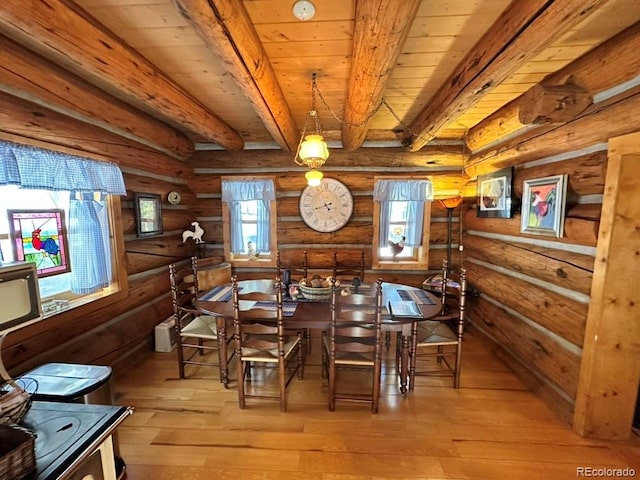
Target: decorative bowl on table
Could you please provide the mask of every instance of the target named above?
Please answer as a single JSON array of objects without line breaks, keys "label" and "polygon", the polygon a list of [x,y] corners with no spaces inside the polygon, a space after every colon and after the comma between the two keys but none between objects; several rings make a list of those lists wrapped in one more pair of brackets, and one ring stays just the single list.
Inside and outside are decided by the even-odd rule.
[{"label": "decorative bowl on table", "polygon": [[[327,300],[331,298],[332,290],[331,276],[323,279],[319,278],[309,279],[304,278],[299,281],[299,289],[304,298],[311,300]],[[336,286],[340,285],[339,279],[335,281]]]}]

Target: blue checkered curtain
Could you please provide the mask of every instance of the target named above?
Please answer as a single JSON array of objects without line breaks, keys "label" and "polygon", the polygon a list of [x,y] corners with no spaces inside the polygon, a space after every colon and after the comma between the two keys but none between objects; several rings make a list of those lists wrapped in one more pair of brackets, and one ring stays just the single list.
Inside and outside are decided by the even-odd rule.
[{"label": "blue checkered curtain", "polygon": [[241,201],[256,200],[262,200],[257,202],[257,232],[255,250],[263,252],[270,251],[270,213],[269,202],[275,201],[275,187],[272,179],[250,180],[245,181],[227,180],[222,180],[222,201],[228,204],[230,211],[230,223],[231,251],[235,254],[244,252],[245,248],[242,235]]},{"label": "blue checkered curtain", "polygon": [[0,141],[0,185],[18,185],[24,188],[47,190],[92,192],[99,192],[120,195],[126,195],[126,190],[122,174],[118,166],[112,163],[95,161],[76,156],[9,142]]},{"label": "blue checkered curtain", "polygon": [[422,232],[424,213],[424,204],[431,199],[433,195],[431,182],[427,180],[377,180],[374,189],[374,201],[380,202],[380,218],[379,241],[381,246],[386,246],[389,239],[389,228],[391,216],[391,201],[403,201],[408,202],[407,220],[405,226],[405,244],[409,247],[418,247],[422,245]]},{"label": "blue checkered curtain", "polygon": [[108,219],[105,194],[95,193],[71,192],[68,230],[70,253],[70,261],[72,273],[71,282],[71,292],[78,294],[90,294],[110,285],[111,277],[111,262]]},{"label": "blue checkered curtain", "polygon": [[105,203],[107,194],[126,195],[126,190],[122,174],[117,165],[111,163],[95,161],[75,156],[24,145],[0,141],[0,185],[17,185],[25,189],[32,189],[71,192],[68,233],[69,237],[71,276],[71,289],[74,294],[90,294],[108,286],[111,281],[111,265],[108,212]]}]

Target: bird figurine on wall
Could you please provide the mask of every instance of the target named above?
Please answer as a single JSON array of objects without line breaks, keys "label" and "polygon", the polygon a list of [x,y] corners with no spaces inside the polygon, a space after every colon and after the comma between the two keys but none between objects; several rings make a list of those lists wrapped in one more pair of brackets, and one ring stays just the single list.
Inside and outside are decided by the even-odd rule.
[{"label": "bird figurine on wall", "polygon": [[182,240],[184,244],[189,238],[193,239],[195,243],[203,243],[202,237],[205,231],[200,227],[199,222],[192,222],[191,224],[194,228],[194,230],[185,230],[182,234]]},{"label": "bird figurine on wall", "polygon": [[403,250],[405,246],[405,240],[406,240],[405,236],[402,236],[401,240],[397,243],[390,240],[388,242],[388,246],[391,248],[392,252],[393,259],[395,260],[397,255],[401,253]]}]

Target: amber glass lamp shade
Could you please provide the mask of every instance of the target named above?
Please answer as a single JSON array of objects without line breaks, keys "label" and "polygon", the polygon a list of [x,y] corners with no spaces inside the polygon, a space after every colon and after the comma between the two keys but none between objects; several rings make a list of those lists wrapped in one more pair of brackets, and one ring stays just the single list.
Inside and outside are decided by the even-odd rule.
[{"label": "amber glass lamp shade", "polygon": [[444,199],[439,200],[440,202],[445,208],[450,209],[454,209],[459,206],[462,202],[462,197],[454,197],[450,198]]},{"label": "amber glass lamp shade", "polygon": [[313,169],[306,172],[305,177],[307,180],[307,184],[310,186],[314,187],[319,186],[323,177],[323,173],[319,170],[315,169]]},{"label": "amber glass lamp shade", "polygon": [[312,134],[314,135],[307,135],[302,143],[301,143],[298,156],[303,161],[316,161],[321,160],[322,162],[326,161],[329,156],[328,146],[321,135]]}]

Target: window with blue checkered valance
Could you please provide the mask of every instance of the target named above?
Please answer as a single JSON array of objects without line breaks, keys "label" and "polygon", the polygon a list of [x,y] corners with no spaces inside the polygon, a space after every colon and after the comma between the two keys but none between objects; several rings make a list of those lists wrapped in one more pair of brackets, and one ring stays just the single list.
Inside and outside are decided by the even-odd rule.
[{"label": "window with blue checkered valance", "polygon": [[[42,190],[52,192],[69,192],[68,227],[67,232],[71,270],[70,289],[75,294],[90,294],[110,285],[112,276],[111,269],[111,255],[107,195],[126,195],[126,190],[122,174],[118,166],[112,163],[91,160],[80,157],[35,147],[0,141],[0,185],[14,185],[26,190]],[[31,208],[39,208],[38,204],[27,206]]]}]

